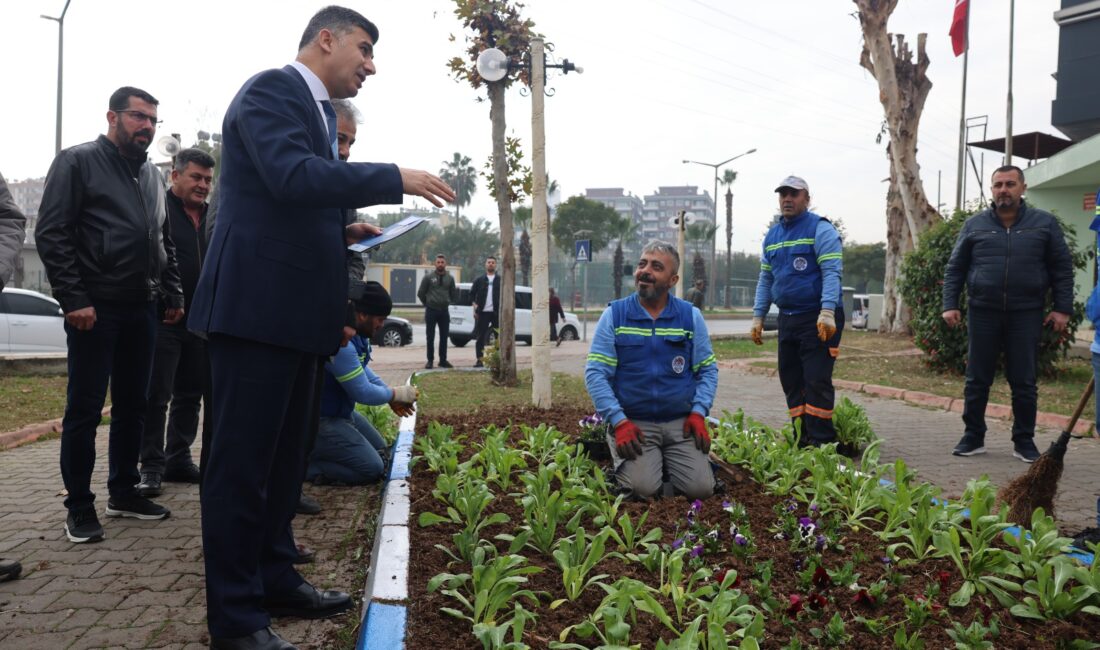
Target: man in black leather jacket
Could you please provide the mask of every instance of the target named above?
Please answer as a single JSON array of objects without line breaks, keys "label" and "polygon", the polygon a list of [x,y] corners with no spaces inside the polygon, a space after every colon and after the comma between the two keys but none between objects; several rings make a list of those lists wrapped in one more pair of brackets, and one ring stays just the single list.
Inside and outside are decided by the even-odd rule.
[{"label": "man in black leather jacket", "polygon": [[[946,268],[943,292],[943,318],[950,327],[961,326],[959,298],[964,279],[967,287],[969,344],[963,417],[966,432],[952,453],[960,457],[984,453],[985,411],[998,357],[1003,350],[1005,357],[1005,374],[1012,392],[1014,457],[1030,464],[1039,457],[1034,438],[1037,403],[1037,354],[1043,325],[1050,325],[1056,333],[1065,329],[1073,309],[1073,272],[1071,256],[1060,225],[1050,213],[1028,206],[1021,198],[1026,190],[1023,171],[1016,166],[1003,166],[994,171],[992,178],[993,206],[968,219],[962,228]],[[1048,289],[1053,292],[1053,309],[1044,319],[1043,311]]]},{"label": "man in black leather jacket", "polygon": [[37,246],[55,296],[64,311],[68,345],[67,404],[62,424],[60,463],[67,494],[66,535],[76,544],[103,539],[90,485],[95,459],[95,438],[109,383],[112,391],[107,516],[157,520],[169,516],[169,510],[137,495],[138,461],[154,348],[157,297],[162,294],[166,304],[163,323],[176,323],[183,317],[184,300],[168,223],[165,219],[165,187],[161,174],[144,153],[155,136],[158,101],[143,90],[124,86],[111,95],[107,112],[108,132],[96,140],[60,151],[47,175],[36,233]]}]

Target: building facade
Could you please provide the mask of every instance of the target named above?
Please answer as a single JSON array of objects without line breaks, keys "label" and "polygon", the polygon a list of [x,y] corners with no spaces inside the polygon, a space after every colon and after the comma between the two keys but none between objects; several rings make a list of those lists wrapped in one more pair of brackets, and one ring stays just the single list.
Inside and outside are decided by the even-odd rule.
[{"label": "building facade", "polygon": [[683,210],[689,216],[694,215],[697,219],[714,223],[715,215],[715,205],[714,200],[707,191],[700,191],[698,186],[660,186],[656,193],[644,196],[642,238],[646,241],[657,239],[675,243],[678,237],[677,228],[671,221]]}]

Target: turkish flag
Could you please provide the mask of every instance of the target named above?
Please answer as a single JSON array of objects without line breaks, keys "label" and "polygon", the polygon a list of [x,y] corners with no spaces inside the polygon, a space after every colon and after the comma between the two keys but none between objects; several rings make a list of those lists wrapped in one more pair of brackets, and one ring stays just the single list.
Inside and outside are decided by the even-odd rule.
[{"label": "turkish flag", "polygon": [[951,37],[953,49],[955,56],[959,56],[968,49],[968,0],[956,0],[953,16],[949,33]]}]

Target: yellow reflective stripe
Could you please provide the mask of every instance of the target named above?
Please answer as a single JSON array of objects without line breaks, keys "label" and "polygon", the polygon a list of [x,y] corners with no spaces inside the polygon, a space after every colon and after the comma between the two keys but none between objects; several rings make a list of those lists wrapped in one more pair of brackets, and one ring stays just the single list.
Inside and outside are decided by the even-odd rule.
[{"label": "yellow reflective stripe", "polygon": [[817,260],[819,264],[823,261],[833,259],[842,259],[842,253],[828,253],[830,254],[825,254],[818,257]]},{"label": "yellow reflective stripe", "polygon": [[631,334],[643,336],[651,336],[653,332],[647,329],[622,326],[614,329],[615,334]]},{"label": "yellow reflective stripe", "polygon": [[617,366],[617,359],[597,353],[589,353],[587,357],[587,361],[602,363],[613,367]]},{"label": "yellow reflective stripe", "polygon": [[336,378],[339,383],[344,383],[353,379],[365,373],[364,372],[362,367],[357,367],[357,368],[346,374]]},{"label": "yellow reflective stripe", "polygon": [[693,371],[698,371],[702,366],[712,365],[716,363],[716,358],[714,354],[711,355],[704,359],[704,360],[693,366]]},{"label": "yellow reflective stripe", "polygon": [[772,266],[770,264],[762,263],[760,267],[762,271],[770,271],[772,270]]},{"label": "yellow reflective stripe", "polygon": [[693,338],[693,332],[688,330],[673,328],[656,328],[654,331],[656,335],[663,336],[684,336],[688,338]]},{"label": "yellow reflective stripe", "polygon": [[800,245],[813,245],[815,240],[812,238],[804,238],[802,239],[798,239],[781,242],[774,244],[765,247],[765,251],[768,252],[784,247],[790,247]]}]

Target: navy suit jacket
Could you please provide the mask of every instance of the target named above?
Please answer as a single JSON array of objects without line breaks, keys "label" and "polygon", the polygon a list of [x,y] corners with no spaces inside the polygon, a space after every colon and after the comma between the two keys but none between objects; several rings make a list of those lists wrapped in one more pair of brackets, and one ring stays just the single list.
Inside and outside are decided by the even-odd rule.
[{"label": "navy suit jacket", "polygon": [[218,216],[188,318],[188,326],[195,332],[224,334],[319,355],[331,355],[339,346],[348,296],[344,209],[402,202],[402,184],[396,164],[345,163],[334,159],[321,115],[304,79],[292,66],[262,72],[247,81],[230,104],[223,123]]}]

